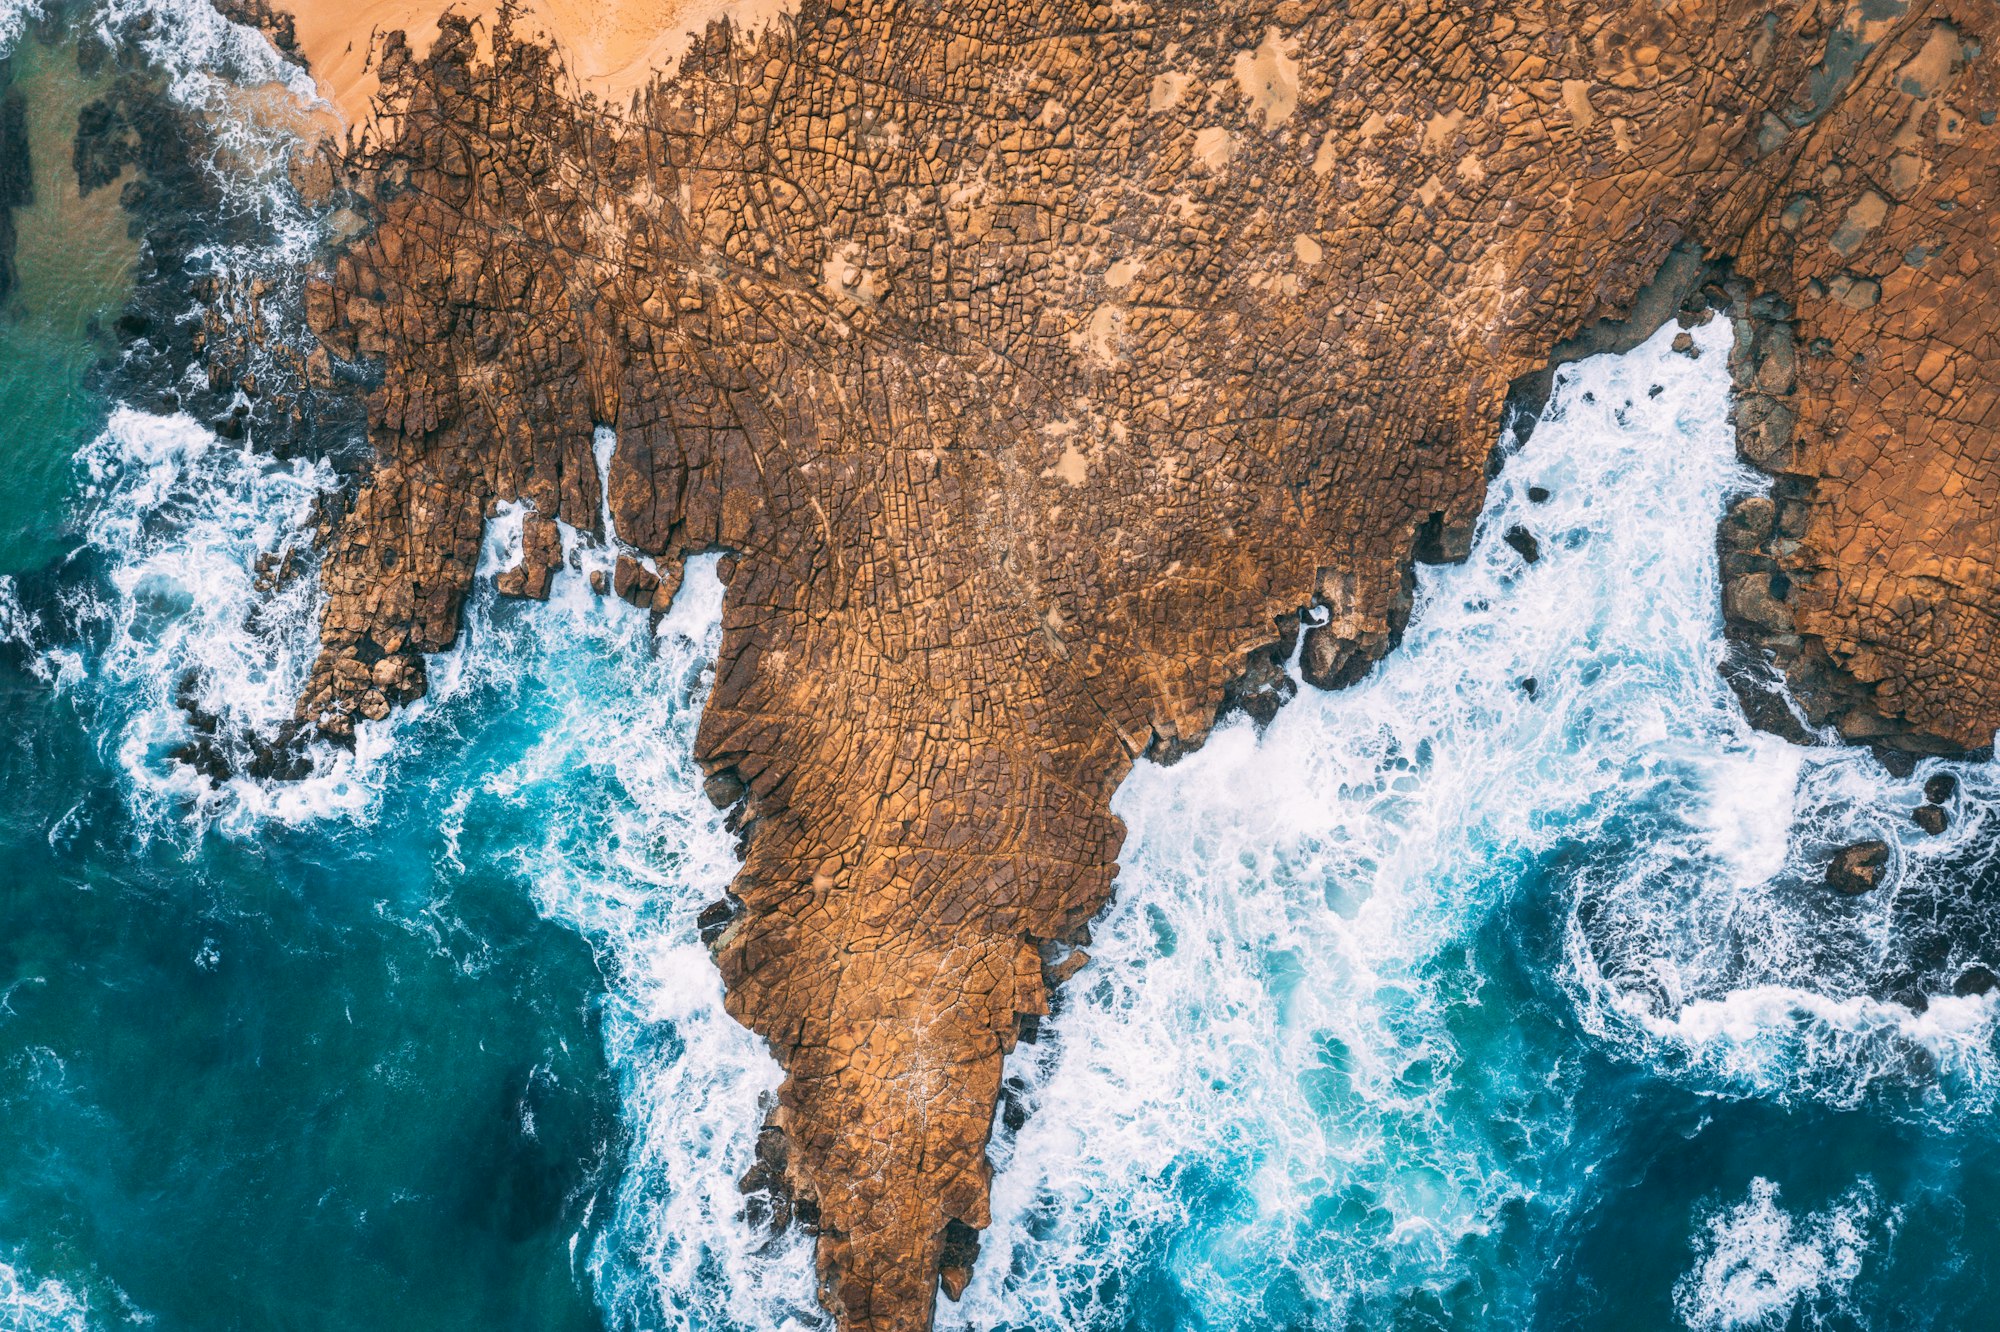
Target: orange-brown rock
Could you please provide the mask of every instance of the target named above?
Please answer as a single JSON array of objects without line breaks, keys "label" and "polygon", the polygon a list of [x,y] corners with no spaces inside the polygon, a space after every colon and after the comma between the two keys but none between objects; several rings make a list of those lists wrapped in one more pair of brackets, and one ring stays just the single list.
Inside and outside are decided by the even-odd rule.
[{"label": "orange-brown rock", "polygon": [[1225,697],[1275,707],[1273,655],[1309,601],[1327,613],[1303,647],[1312,679],[1342,683],[1391,646],[1407,608],[1407,563],[1463,551],[1508,393],[1628,314],[1650,328],[1708,286],[1737,296],[1745,451],[1789,485],[1732,559],[1775,647],[1841,683],[1850,732],[1982,745],[2000,720],[1995,628],[1994,61],[2000,22],[1988,0],[1630,0],[932,4],[813,0],[753,36],[718,23],[628,114],[570,98],[542,44],[451,20],[423,59],[392,34],[377,55],[385,101],[347,169],[375,224],[312,296],[313,321],[336,355],[381,360],[370,416],[379,463],[326,551],[324,649],[300,714],[336,736],[408,685],[383,665],[452,646],[489,503],[514,498],[590,532],[603,526],[593,428],[616,428],[607,499],[617,541],[673,582],[685,554],[726,549],[723,642],[697,752],[728,793],[747,791],[737,911],[709,919],[732,1013],[765,1037],[787,1073],[766,1157],[818,1217],[825,1298],[848,1328],[926,1327],[940,1281],[961,1289],[988,1209],[987,1143],[1004,1056],[1024,1019],[1045,1012],[1051,967],[1109,897],[1122,831],[1107,802],[1137,757],[1198,743]]}]

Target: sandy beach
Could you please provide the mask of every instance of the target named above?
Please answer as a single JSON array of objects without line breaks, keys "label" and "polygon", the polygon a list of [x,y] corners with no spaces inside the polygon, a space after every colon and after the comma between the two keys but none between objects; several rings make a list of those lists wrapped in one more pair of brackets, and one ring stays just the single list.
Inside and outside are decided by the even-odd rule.
[{"label": "sandy beach", "polygon": [[[746,29],[758,29],[789,9],[784,0],[528,0],[516,22],[555,41],[578,88],[614,103],[625,103],[656,74],[671,73],[700,30],[723,18]],[[301,0],[292,6],[298,41],[323,92],[349,126],[365,123],[379,85],[370,55],[382,35],[402,29],[415,50],[425,51],[436,37],[438,18],[449,10],[477,20],[488,19],[500,9],[496,0],[362,0]]]}]

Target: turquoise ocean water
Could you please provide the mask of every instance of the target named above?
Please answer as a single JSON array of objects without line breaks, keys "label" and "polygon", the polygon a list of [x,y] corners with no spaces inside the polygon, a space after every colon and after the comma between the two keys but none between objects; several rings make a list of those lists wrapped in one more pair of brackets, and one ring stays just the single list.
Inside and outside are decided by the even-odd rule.
[{"label": "turquoise ocean water", "polygon": [[[995,1139],[994,1218],[972,1287],[940,1324],[975,1329],[1981,1329],[2000,1325],[1996,999],[1949,993],[1968,965],[2000,965],[1991,767],[1930,764],[1903,778],[1840,746],[1800,747],[1749,731],[1721,678],[1713,526],[1727,499],[1759,484],[1732,461],[1723,325],[1698,330],[1698,361],[1653,342],[1565,370],[1545,420],[1497,477],[1471,560],[1424,571],[1405,645],[1352,690],[1302,694],[1261,734],[1239,719],[1173,768],[1140,767],[1115,801],[1131,828],[1118,893],[1057,1016],[1013,1056]],[[280,721],[312,652],[313,577],[260,589],[257,557],[303,539],[334,470],[121,401],[107,324],[127,297],[134,242],[99,197],[68,197],[52,156],[19,252],[23,282],[0,324],[0,946],[0,1329],[817,1329],[809,1239],[757,1229],[736,1187],[780,1075],[761,1045],[729,1020],[693,918],[734,872],[735,846],[688,759],[716,639],[722,586],[702,562],[662,624],[587,590],[612,553],[579,535],[547,605],[501,602],[490,583],[519,541],[518,513],[496,519],[462,648],[432,663],[433,695],[294,784],[214,783],[175,762],[189,691],[229,728]],[[241,134],[230,86],[293,76],[195,4],[120,0],[109,19],[150,14],[148,49],[179,97]],[[25,9],[0,0],[0,38],[36,144],[61,145],[92,86],[65,43],[23,35]],[[1831,900],[1815,881],[1829,849],[1871,835],[1893,843],[1892,883],[1861,900]],[[301,263],[314,219],[277,201],[266,241],[208,256],[240,270]],[[1958,776],[1949,832],[1927,838],[1908,820],[1926,777]],[[284,193],[237,154],[217,162],[230,191]],[[1530,567],[1500,537],[1514,523],[1536,532],[1543,557]]]}]

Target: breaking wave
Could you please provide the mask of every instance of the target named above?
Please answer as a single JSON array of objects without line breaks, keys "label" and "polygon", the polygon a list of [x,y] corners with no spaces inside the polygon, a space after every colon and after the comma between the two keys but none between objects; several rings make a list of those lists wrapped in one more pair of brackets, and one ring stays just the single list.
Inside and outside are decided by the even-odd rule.
[{"label": "breaking wave", "polygon": [[1778,1185],[1761,1176],[1752,1180],[1747,1197],[1733,1206],[1712,1211],[1697,1242],[1698,1262],[1674,1287],[1674,1308],[1692,1332],[1740,1332],[1744,1329],[1823,1328],[1835,1315],[1854,1315],[1849,1302],[1871,1246],[1879,1238],[1892,1238],[1901,1218],[1893,1211],[1877,1220],[1882,1209],[1871,1182],[1864,1179],[1826,1209],[1797,1216],[1780,1206]]},{"label": "breaking wave", "polygon": [[[1408,1314],[1532,1309],[1536,1275],[1509,1255],[1526,1229],[1555,1223],[1590,1187],[1574,1156],[1583,1061],[1592,1050],[1709,1095],[1889,1100],[1947,1120],[1987,1105],[1996,1069],[1990,999],[1941,997],[1922,1014],[1856,989],[1894,947],[1881,922],[1897,894],[1922,891],[1910,870],[1867,906],[1832,901],[1810,881],[1828,845],[1883,834],[1912,859],[1941,860],[1992,835],[1976,814],[1946,839],[1922,840],[1907,816],[1927,769],[1898,782],[1862,752],[1800,748],[1750,731],[1723,681],[1714,531],[1726,501],[1760,482],[1734,461],[1721,321],[1694,333],[1699,362],[1670,351],[1671,328],[1625,357],[1565,368],[1545,419],[1496,480],[1468,562],[1425,571],[1404,645],[1353,689],[1300,696],[1261,735],[1241,720],[1175,767],[1140,766],[1114,802],[1130,829],[1118,889],[1061,1015],[1009,1061],[1010,1106],[996,1129],[995,1223],[956,1326],[1104,1326],[1119,1323],[1141,1291],[1219,1325],[1381,1325]],[[1539,539],[1532,564],[1504,539],[1518,525]],[[1961,782],[1990,782],[1983,769],[1960,764]]]},{"label": "breaking wave", "polygon": [[[1547,419],[1498,478],[1469,562],[1425,571],[1405,646],[1352,690],[1303,695],[1261,734],[1239,719],[1174,768],[1141,766],[1116,797],[1131,830],[1118,895],[1042,1044],[1017,1052],[996,1137],[995,1223],[965,1302],[941,1317],[963,1327],[1116,1326],[1143,1300],[1223,1325],[1368,1323],[1478,1294],[1487,1308],[1529,1308],[1534,1277],[1505,1258],[1517,1234],[1563,1212],[1587,1187],[1573,1160],[1580,1042],[1711,1095],[1852,1101],[1887,1094],[1945,1120],[1985,1101],[1994,1079],[1991,1000],[1940,994],[1923,1013],[1856,988],[1870,968],[1825,966],[1828,950],[1894,951],[1874,905],[1830,904],[1800,882],[1826,844],[1883,831],[1899,845],[1898,894],[1921,884],[1918,869],[1989,841],[1975,804],[1943,839],[1903,834],[1913,784],[1844,749],[1803,749],[1747,730],[1720,677],[1712,517],[1753,479],[1732,461],[1719,327],[1697,334],[1703,364],[1648,346],[1566,370]],[[518,558],[520,511],[492,522],[462,646],[430,663],[431,694],[299,783],[232,781],[196,791],[157,757],[174,738],[175,682],[198,666],[205,708],[267,720],[283,713],[310,657],[317,602],[309,572],[276,597],[256,586],[255,557],[301,535],[331,474],[222,443],[194,422],[122,412],[85,458],[97,492],[89,532],[108,564],[104,680],[135,797],[167,818],[244,836],[266,820],[373,820],[388,781],[431,784],[454,859],[508,867],[545,912],[593,942],[607,981],[604,1036],[625,1104],[626,1168],[576,1252],[614,1327],[819,1327],[808,1238],[752,1225],[738,1189],[779,1075],[760,1042],[732,1022],[693,920],[736,870],[733,839],[702,793],[691,750],[719,624],[721,584],[701,561],[663,621],[589,590],[616,547],[564,528],[565,561],[545,605],[499,599],[491,575]],[[513,812],[514,838],[461,845],[466,815],[483,803]],[[1521,911],[1549,916],[1545,941],[1495,945]],[[1532,525],[1543,554],[1531,567],[1502,538],[1516,524]],[[246,613],[272,622],[246,640]]]},{"label": "breaking wave", "polygon": [[54,1279],[35,1279],[7,1261],[0,1260],[0,1327],[10,1332],[89,1332],[92,1326],[87,1299]]}]

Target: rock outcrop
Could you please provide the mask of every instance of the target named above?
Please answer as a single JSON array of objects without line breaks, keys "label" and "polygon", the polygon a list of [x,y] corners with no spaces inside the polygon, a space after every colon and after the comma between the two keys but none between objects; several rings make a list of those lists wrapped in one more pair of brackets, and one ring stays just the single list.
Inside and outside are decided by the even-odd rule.
[{"label": "rock outcrop", "polygon": [[[384,99],[342,182],[373,226],[308,298],[313,322],[335,357],[380,362],[370,413],[376,463],[326,550],[324,647],[299,715],[335,737],[423,689],[422,656],[453,645],[490,505],[509,499],[620,543],[620,594],[659,602],[689,552],[726,549],[723,643],[697,749],[721,799],[741,798],[745,859],[728,908],[704,915],[734,1015],[765,1037],[788,1075],[758,1158],[818,1227],[825,1300],[848,1328],[924,1328],[940,1285],[962,1289],[988,1215],[987,1143],[1005,1056],[1110,893],[1123,831],[1107,806],[1134,761],[1198,744],[1224,701],[1274,708],[1289,684],[1272,665],[1311,604],[1301,658],[1315,683],[1351,682],[1395,642],[1410,608],[1409,562],[1464,553],[1509,393],[1532,397],[1550,364],[1706,303],[1743,315],[1742,450],[1784,485],[1736,513],[1728,596],[1784,667],[1826,682],[1848,734],[1918,745],[1984,745],[2000,719],[1995,642],[1995,407],[1996,12],[1986,0],[1765,0],[1032,3],[979,7],[815,0],[753,34],[717,22],[628,107],[571,95],[550,48],[509,28],[449,18],[427,55],[392,32],[376,54]],[[617,432],[604,492],[592,446],[597,426]],[[545,586],[547,552],[519,590]]]},{"label": "rock outcrop", "polygon": [[1840,849],[1829,862],[1825,875],[1825,882],[1833,891],[1846,896],[1857,896],[1871,891],[1878,886],[1889,862],[1891,848],[1881,840],[1868,840]]}]

